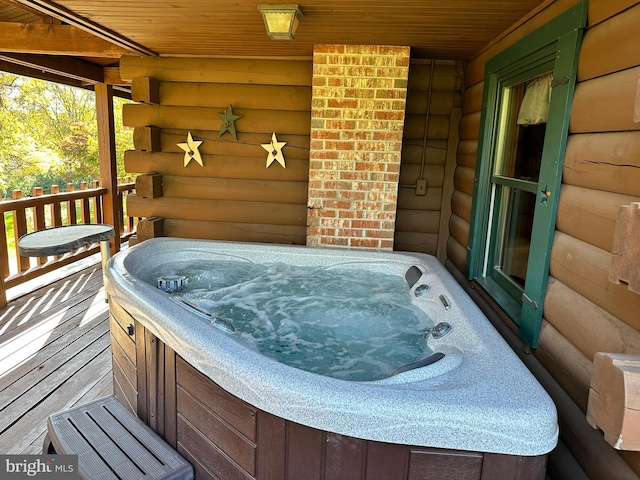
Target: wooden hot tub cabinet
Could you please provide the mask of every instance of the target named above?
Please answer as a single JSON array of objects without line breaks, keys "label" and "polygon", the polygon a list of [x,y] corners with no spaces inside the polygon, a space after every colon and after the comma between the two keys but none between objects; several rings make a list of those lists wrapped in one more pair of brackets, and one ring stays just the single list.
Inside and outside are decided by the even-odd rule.
[{"label": "wooden hot tub cabinet", "polygon": [[159,434],[194,466],[197,479],[297,479],[436,480],[446,479],[483,480],[532,480],[545,478],[547,455],[528,457],[394,444],[366,440],[314,429],[267,413],[235,397],[190,365],[111,299],[111,340],[113,357],[114,390],[118,399]]}]

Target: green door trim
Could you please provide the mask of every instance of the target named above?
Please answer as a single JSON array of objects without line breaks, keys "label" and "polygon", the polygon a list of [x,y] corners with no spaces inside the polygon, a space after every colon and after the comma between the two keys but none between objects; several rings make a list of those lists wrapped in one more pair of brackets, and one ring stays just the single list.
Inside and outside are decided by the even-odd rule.
[{"label": "green door trim", "polygon": [[588,2],[584,0],[489,60],[485,65],[484,87],[478,147],[478,157],[476,166],[467,262],[467,275],[469,279],[476,279],[481,286],[488,286],[487,291],[499,304],[501,295],[495,293],[499,287],[484,277],[487,244],[492,172],[498,125],[498,112],[500,105],[500,93],[503,87],[514,84],[522,79],[524,72],[542,69],[549,65],[550,55],[554,55],[552,92],[537,193],[539,203],[534,214],[530,253],[524,292],[519,313],[511,305],[504,310],[519,327],[520,335],[532,347],[536,348],[541,324],[551,251],[554,236],[563,161],[566,147],[571,106],[575,84],[579,52],[583,30],[586,25]]}]

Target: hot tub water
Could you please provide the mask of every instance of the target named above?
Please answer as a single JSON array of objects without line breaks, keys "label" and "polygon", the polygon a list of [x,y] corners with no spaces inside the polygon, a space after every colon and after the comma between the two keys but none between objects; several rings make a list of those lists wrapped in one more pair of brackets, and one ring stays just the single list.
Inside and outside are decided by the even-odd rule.
[{"label": "hot tub water", "polygon": [[187,279],[182,291],[171,294],[210,316],[212,322],[235,329],[235,333],[263,354],[282,363],[308,371],[345,380],[370,381],[388,377],[398,368],[428,357],[433,353],[427,346],[426,338],[434,324],[424,311],[412,304],[408,285],[402,277],[396,275],[363,273],[350,269],[312,267],[299,267],[282,263],[256,264],[244,261],[210,261],[165,263],[160,271],[149,270],[144,280],[155,286],[157,277],[182,276]]}]

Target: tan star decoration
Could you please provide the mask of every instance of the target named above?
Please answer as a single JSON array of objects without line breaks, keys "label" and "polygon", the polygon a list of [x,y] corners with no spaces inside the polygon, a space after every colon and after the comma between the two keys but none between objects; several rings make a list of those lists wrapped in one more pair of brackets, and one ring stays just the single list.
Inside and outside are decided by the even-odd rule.
[{"label": "tan star decoration", "polygon": [[193,158],[201,166],[203,166],[203,161],[198,148],[204,141],[194,141],[190,131],[189,131],[186,143],[178,143],[177,146],[185,151],[184,160],[184,167],[186,167],[190,162]]},{"label": "tan star decoration", "polygon": [[266,162],[266,169],[276,160],[283,168],[286,168],[285,161],[282,151],[282,149],[286,144],[286,142],[278,142],[275,133],[273,133],[271,142],[267,144],[260,144],[269,153]]}]

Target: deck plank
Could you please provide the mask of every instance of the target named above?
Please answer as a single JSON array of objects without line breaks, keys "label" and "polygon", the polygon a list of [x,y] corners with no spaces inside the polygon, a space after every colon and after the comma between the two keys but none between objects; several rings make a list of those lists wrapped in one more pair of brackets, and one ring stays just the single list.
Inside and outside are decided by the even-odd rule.
[{"label": "deck plank", "polygon": [[109,335],[108,307],[104,300],[102,273],[99,265],[91,265],[86,269],[58,280],[31,293],[17,298],[0,310],[0,454],[41,454],[48,415],[111,394],[113,389]]},{"label": "deck plank", "polygon": [[26,412],[17,423],[2,432],[0,439],[0,450],[9,454],[21,451],[44,433],[46,429],[46,420],[50,414],[71,408],[78,400],[96,384],[99,379],[109,372],[111,368],[110,361],[111,356],[109,350],[105,349],[100,355],[96,357],[80,371],[61,385],[40,403]]}]

